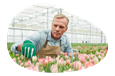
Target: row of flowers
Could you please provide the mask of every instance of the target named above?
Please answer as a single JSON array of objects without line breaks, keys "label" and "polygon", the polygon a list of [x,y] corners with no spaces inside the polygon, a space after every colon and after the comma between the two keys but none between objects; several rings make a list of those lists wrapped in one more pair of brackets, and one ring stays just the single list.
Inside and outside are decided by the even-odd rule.
[{"label": "row of flowers", "polygon": [[[67,53],[62,53],[64,52],[60,51],[60,56],[59,54],[56,58],[52,58],[49,56],[45,56],[47,57],[41,58],[42,59],[35,57],[37,56],[33,56],[31,59],[27,59],[21,54],[13,54],[14,56],[12,57],[15,62],[19,65],[30,70],[41,72],[53,72],[51,73],[66,72],[75,71],[85,69],[90,67],[93,66],[101,61],[106,55],[106,52],[103,47],[103,50],[101,46],[100,45],[101,49],[99,50],[100,49],[96,50],[96,49],[95,50],[95,53],[91,51],[89,51],[91,52],[87,54],[87,49],[86,47],[83,49],[83,47],[77,47],[76,49],[82,48],[79,50],[81,50],[80,52],[76,51],[74,53],[74,59],[72,59],[72,55],[70,52],[67,56]],[[92,50],[94,47],[92,47],[91,49]],[[84,51],[85,48],[85,50],[86,52],[82,52]],[[8,53],[12,53],[11,51]],[[95,48],[98,48],[96,46]]]}]

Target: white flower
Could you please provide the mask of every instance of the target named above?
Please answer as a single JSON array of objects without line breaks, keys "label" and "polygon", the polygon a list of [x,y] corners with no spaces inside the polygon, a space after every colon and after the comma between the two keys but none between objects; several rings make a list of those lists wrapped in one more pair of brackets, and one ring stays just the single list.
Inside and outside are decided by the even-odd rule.
[{"label": "white flower", "polygon": [[37,61],[37,57],[35,56],[33,56],[32,59],[33,62],[36,62]]}]

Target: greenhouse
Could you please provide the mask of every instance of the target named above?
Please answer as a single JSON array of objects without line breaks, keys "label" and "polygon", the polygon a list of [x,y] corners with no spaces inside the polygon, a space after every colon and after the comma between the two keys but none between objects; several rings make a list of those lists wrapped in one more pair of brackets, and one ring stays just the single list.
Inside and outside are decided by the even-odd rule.
[{"label": "greenhouse", "polygon": [[69,38],[70,42],[73,43],[96,43],[100,44],[107,43],[106,37],[102,31],[98,28],[95,26],[90,22],[79,17],[72,14],[71,14],[63,9],[55,6],[53,5],[34,5],[30,7],[21,11],[17,14],[16,15],[12,20],[9,27],[7,41],[10,42],[16,42],[26,38],[27,37],[31,35],[34,31],[38,31],[44,29],[51,29],[51,26],[53,18],[57,13],[61,13],[67,16],[69,19],[68,29],[66,33]]},{"label": "greenhouse", "polygon": [[[76,71],[88,68],[93,66],[100,62],[102,60],[103,60],[106,55],[108,51],[108,45],[106,37],[102,30],[95,26],[90,22],[79,17],[75,15],[71,14],[65,10],[59,7],[53,5],[45,4],[41,4],[37,5],[34,5],[28,8],[21,11],[14,17],[13,18],[9,26],[8,31],[7,38],[7,42],[8,52],[13,61],[15,62],[22,67],[23,67],[30,70],[40,72],[48,72],[52,73],[69,72]],[[46,38],[47,39],[43,38],[46,37],[46,33],[44,34],[43,30],[42,33],[44,36],[40,35],[41,36],[39,39],[39,35],[41,30],[54,29],[59,28],[62,33],[62,30],[60,27],[61,26],[66,26],[67,22],[67,19],[68,17],[69,21],[68,28],[64,35],[58,35],[61,33],[55,35],[51,32],[50,34],[47,34],[47,37],[52,37],[49,39],[53,39],[51,41]],[[65,15],[64,17],[65,18],[54,18],[54,17],[56,14],[60,14],[60,13]],[[21,43],[21,41],[27,38],[27,37],[31,39],[30,40],[26,40]],[[56,25],[51,27],[52,23],[52,20]],[[57,35],[59,36],[58,39],[56,39]],[[56,21],[56,19],[57,19],[57,24],[55,23]],[[34,32],[35,34],[31,36]],[[61,40],[62,36],[64,38]],[[54,39],[53,35],[54,36],[56,37]],[[66,27],[64,27],[64,31],[65,29]],[[37,30],[37,34],[35,33]],[[66,19],[65,16],[67,17],[67,18]],[[67,36],[65,36],[66,33]],[[55,19],[54,21],[53,18]],[[65,43],[64,41],[65,39]]]}]

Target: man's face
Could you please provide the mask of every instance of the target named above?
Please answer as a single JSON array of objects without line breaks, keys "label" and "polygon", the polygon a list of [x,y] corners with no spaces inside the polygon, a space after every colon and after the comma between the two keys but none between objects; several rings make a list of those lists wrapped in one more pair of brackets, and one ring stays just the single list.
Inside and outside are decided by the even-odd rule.
[{"label": "man's face", "polygon": [[62,36],[64,32],[66,32],[68,28],[67,25],[67,19],[65,18],[55,18],[52,24],[51,29],[52,27],[52,31],[51,35],[53,39],[58,39]]}]

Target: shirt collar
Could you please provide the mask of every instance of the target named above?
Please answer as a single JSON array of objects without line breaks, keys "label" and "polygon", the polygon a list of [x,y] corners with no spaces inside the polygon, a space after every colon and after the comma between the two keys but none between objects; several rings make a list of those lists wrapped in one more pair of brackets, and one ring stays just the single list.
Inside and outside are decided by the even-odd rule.
[{"label": "shirt collar", "polygon": [[62,40],[62,38],[63,34],[58,40],[53,39],[51,36],[52,28],[50,31],[49,29],[48,36],[47,40],[55,42],[57,42],[61,40]]}]

